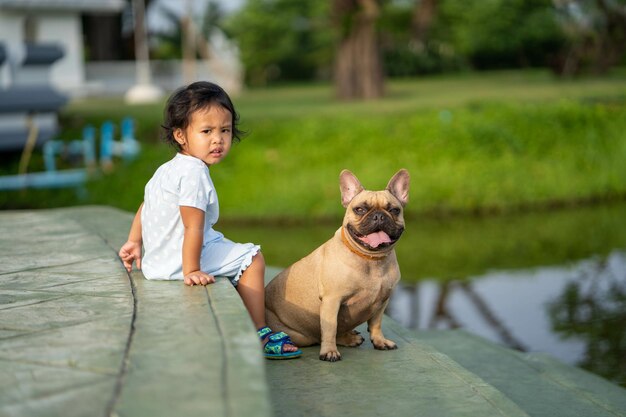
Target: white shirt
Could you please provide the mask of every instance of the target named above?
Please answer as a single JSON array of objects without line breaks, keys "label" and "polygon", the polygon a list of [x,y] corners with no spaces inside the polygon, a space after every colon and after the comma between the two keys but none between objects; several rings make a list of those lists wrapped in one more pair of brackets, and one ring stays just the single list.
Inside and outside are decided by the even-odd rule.
[{"label": "white shirt", "polygon": [[207,167],[203,161],[194,157],[178,153],[173,159],[160,166],[145,187],[144,203],[141,215],[144,252],[142,260],[142,272],[147,279],[182,279],[182,247],[184,228],[180,214],[180,206],[190,206],[205,211],[204,236],[203,246],[214,240],[221,240],[224,236],[211,228],[219,219],[219,207],[217,195]]}]

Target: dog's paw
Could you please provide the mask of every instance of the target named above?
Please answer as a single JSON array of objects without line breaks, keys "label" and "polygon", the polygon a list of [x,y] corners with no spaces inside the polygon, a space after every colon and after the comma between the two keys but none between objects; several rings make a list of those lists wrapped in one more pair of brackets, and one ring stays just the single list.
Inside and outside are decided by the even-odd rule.
[{"label": "dog's paw", "polygon": [[346,334],[337,337],[337,344],[342,346],[353,347],[359,347],[365,340],[357,331],[353,331]]},{"label": "dog's paw", "polygon": [[382,350],[393,350],[398,348],[395,342],[391,340],[382,338],[380,339],[374,340],[372,339],[371,341],[375,349]]},{"label": "dog's paw", "polygon": [[336,349],[334,350],[330,350],[326,351],[322,350],[320,352],[319,359],[324,361],[335,362],[341,360],[341,354]]}]

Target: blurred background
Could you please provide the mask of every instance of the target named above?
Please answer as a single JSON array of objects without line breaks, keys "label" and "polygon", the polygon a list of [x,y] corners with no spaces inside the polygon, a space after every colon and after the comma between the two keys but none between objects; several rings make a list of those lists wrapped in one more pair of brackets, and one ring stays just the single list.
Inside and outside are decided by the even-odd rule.
[{"label": "blurred background", "polygon": [[626,0],[223,0],[108,0],[104,1],[0,0],[0,208],[5,210],[103,204],[134,212],[143,198],[143,187],[157,167],[175,154],[159,138],[164,101],[176,87],[200,79],[219,83],[232,95],[246,136],[221,165],[210,168],[223,209],[217,227],[233,240],[260,242],[269,265],[287,266],[327,240],[342,221],[338,176],[344,167],[354,172],[367,189],[381,189],[399,168],[408,168],[412,179],[406,231],[397,249],[403,277],[387,312],[407,327],[418,329],[461,328],[521,351],[545,352],[626,386],[626,43]]}]

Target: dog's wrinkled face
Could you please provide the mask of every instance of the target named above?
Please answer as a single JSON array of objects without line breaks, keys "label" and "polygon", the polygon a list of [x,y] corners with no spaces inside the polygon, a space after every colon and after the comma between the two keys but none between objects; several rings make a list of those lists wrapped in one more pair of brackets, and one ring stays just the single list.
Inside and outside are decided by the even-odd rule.
[{"label": "dog's wrinkled face", "polygon": [[365,191],[356,177],[348,171],[343,170],[340,179],[342,195],[342,202],[347,210],[343,222],[343,226],[348,236],[346,237],[353,247],[363,253],[371,255],[390,251],[403,233],[404,227],[403,208],[408,199],[409,176],[407,170],[400,170],[390,181],[386,189],[382,191]]},{"label": "dog's wrinkled face", "polygon": [[397,242],[404,230],[403,208],[397,199],[387,191],[372,192],[368,191],[363,191],[352,200],[347,209],[344,221],[344,226],[355,242],[360,246],[369,251],[384,251]]}]

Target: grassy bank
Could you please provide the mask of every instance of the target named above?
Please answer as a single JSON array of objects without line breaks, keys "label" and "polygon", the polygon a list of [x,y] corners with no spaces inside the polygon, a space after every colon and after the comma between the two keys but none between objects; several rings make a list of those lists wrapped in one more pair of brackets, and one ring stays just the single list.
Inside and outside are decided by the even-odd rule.
[{"label": "grassy bank", "polygon": [[[337,177],[343,167],[352,170],[368,189],[382,188],[397,169],[405,166],[413,175],[409,214],[453,212],[505,211],[603,199],[623,198],[626,194],[626,89],[626,73],[618,72],[601,79],[558,81],[543,73],[502,73],[396,81],[389,84],[387,97],[383,100],[360,103],[342,103],[334,101],[329,86],[296,86],[247,91],[235,100],[242,116],[243,128],[250,133],[212,173],[219,192],[224,219],[273,219],[335,218],[341,215]],[[0,206],[6,208],[39,207],[82,204],[106,204],[133,211],[142,199],[143,186],[155,169],[172,155],[172,150],[158,143],[158,128],[163,105],[127,107],[115,100],[91,100],[72,104],[63,113],[64,138],[76,137],[84,123],[100,124],[104,119],[119,120],[127,114],[137,118],[137,135],[143,144],[142,155],[135,161],[126,165],[120,163],[112,173],[98,175],[87,186],[87,197],[79,198],[72,190],[0,192]],[[35,170],[39,161],[34,158],[30,170]],[[4,174],[14,168],[5,165]]]}]

